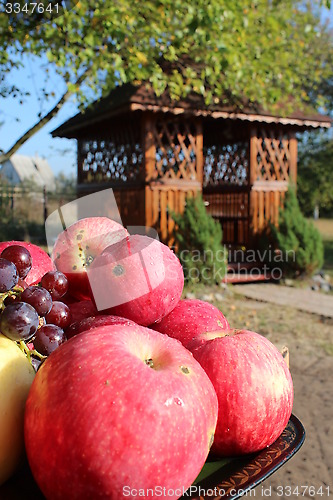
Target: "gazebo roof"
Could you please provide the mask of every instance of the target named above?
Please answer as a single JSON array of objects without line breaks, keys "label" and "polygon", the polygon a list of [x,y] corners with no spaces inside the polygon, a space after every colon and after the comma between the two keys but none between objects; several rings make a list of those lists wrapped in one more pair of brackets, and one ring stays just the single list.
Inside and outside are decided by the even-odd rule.
[{"label": "gazebo roof", "polygon": [[79,113],[65,122],[51,133],[53,137],[62,137],[75,138],[83,132],[85,128],[112,117],[116,117],[137,111],[146,111],[168,113],[175,115],[185,114],[192,116],[210,117],[214,119],[222,118],[226,119],[294,126],[304,128],[312,127],[317,128],[321,127],[330,128],[332,120],[330,117],[312,111],[302,111],[296,110],[290,113],[283,114],[283,107],[279,106],[276,112],[268,112],[259,106],[255,108],[246,105],[241,108],[219,103],[207,106],[204,102],[203,97],[197,94],[191,94],[185,100],[172,101],[166,92],[158,98],[153,90],[146,85],[137,86],[126,84],[115,88],[108,96],[97,101],[87,108],[84,113]]}]

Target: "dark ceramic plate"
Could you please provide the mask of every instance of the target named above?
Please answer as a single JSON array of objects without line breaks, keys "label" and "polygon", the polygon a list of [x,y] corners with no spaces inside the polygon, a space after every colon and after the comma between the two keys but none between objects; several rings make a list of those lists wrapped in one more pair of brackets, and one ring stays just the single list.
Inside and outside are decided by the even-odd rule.
[{"label": "dark ceramic plate", "polygon": [[[241,497],[247,491],[255,487],[272,474],[285,463],[299,450],[305,439],[305,431],[300,421],[292,414],[287,426],[280,437],[269,447],[258,453],[241,458],[217,460],[208,459],[192,488],[192,493],[187,492],[182,498],[196,500],[205,498],[212,500],[216,499],[233,500]],[[34,481],[28,467],[25,468],[0,487],[0,500],[43,500],[44,498]],[[216,492],[215,497],[211,492]],[[209,493],[206,497],[204,492]]]},{"label": "dark ceramic plate", "polygon": [[246,496],[246,492],[254,488],[267,478],[283,465],[299,450],[303,443],[305,438],[305,431],[303,426],[299,420],[293,414],[291,417],[285,429],[280,437],[269,447],[255,454],[240,458],[220,460],[208,459],[197,479],[191,489],[191,495],[186,494],[181,498],[185,499],[200,500],[204,499],[215,500],[213,499],[234,500]]}]

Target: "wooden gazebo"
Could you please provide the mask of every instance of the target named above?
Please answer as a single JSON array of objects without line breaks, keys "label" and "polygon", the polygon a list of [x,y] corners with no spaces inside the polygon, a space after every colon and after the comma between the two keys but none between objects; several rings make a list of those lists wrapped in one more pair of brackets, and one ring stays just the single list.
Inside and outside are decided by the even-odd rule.
[{"label": "wooden gazebo", "polygon": [[183,101],[172,102],[167,95],[158,98],[145,84],[138,87],[128,84],[117,88],[106,98],[100,100],[83,114],[78,114],[53,131],[52,136],[76,138],[78,142],[78,196],[112,187],[116,198],[124,225],[144,225],[157,228],[162,241],[172,244],[174,224],[169,211],[183,212],[186,198],[201,190],[209,213],[221,222],[223,229],[223,242],[229,244],[251,246],[255,237],[265,226],[269,220],[277,224],[279,210],[290,181],[296,183],[297,173],[297,142],[296,133],[310,128],[330,127],[330,118],[317,114],[306,115],[300,112],[289,113],[287,117],[252,109],[245,106],[240,110],[220,104],[207,107],[199,96],[192,96]]}]

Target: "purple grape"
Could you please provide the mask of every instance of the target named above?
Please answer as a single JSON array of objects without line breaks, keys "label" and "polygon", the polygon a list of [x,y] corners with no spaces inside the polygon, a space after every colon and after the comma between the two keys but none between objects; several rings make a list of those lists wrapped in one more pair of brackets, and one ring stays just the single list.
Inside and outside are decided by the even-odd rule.
[{"label": "purple grape", "polygon": [[46,324],[39,329],[36,334],[34,341],[34,346],[37,351],[41,354],[47,356],[63,343],[67,340],[64,331],[59,327],[53,324]]},{"label": "purple grape", "polygon": [[64,329],[68,327],[71,323],[71,313],[69,307],[63,303],[58,301],[54,301],[51,309],[49,313],[45,317],[47,324],[53,324],[60,327]]},{"label": "purple grape", "polygon": [[13,295],[9,295],[5,298],[3,302],[5,306],[7,306],[15,302],[19,302],[20,300],[19,296],[18,296],[14,294]]},{"label": "purple grape", "polygon": [[4,258],[0,257],[0,293],[6,292],[12,289],[17,283],[19,278],[16,267],[12,262]]},{"label": "purple grape", "polygon": [[12,340],[16,341],[20,341],[22,340],[27,341],[32,338],[35,334],[39,325],[39,318],[35,309],[29,304],[22,302],[15,302],[15,303],[8,305],[3,311],[0,317],[0,332]]},{"label": "purple grape", "polygon": [[30,304],[37,311],[38,315],[42,317],[46,316],[50,311],[52,307],[52,298],[50,294],[47,290],[42,287],[34,286],[29,286],[22,292],[21,297],[21,301]]},{"label": "purple grape", "polygon": [[42,364],[44,360],[44,359],[37,358],[33,356],[31,356],[31,363],[36,373]]},{"label": "purple grape", "polygon": [[23,279],[25,278],[31,269],[32,265],[32,258],[30,252],[24,247],[20,245],[11,245],[4,249],[1,254],[1,257],[6,259],[12,262],[16,266],[19,277]]},{"label": "purple grape", "polygon": [[50,271],[44,275],[41,280],[41,286],[48,290],[51,295],[53,300],[57,300],[64,296],[68,290],[68,280],[66,276],[62,272],[58,271]]}]

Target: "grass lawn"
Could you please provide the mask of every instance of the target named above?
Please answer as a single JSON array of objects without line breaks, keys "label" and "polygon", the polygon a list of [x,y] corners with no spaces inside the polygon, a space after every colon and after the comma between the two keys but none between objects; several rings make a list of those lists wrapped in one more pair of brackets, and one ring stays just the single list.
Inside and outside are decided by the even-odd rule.
[{"label": "grass lawn", "polygon": [[[255,331],[263,335],[280,347],[287,345],[293,356],[299,351],[333,356],[332,320],[319,317],[319,316],[298,311],[292,308],[251,300],[236,294],[231,285],[221,301],[212,300],[213,304],[221,310],[233,328],[244,328]],[[323,238],[325,255],[324,272],[333,277],[333,219],[321,219],[313,222],[320,232]],[[213,294],[217,292],[221,293],[221,288],[216,286],[193,285],[185,288],[184,293],[193,292],[198,299],[202,295]]]},{"label": "grass lawn", "polygon": [[296,353],[300,350],[304,353],[309,353],[317,352],[317,354],[333,356],[333,347],[332,330],[333,320],[312,314],[299,311],[290,307],[283,307],[270,303],[260,302],[246,298],[234,292],[232,285],[229,285],[223,299],[219,301],[215,300],[213,294],[217,292],[223,293],[220,286],[195,286],[185,287],[183,297],[189,291],[195,294],[198,299],[204,294],[212,295],[212,303],[223,312],[232,328],[243,329],[243,328],[258,332],[266,337],[279,348],[286,344],[291,352]]},{"label": "grass lawn", "polygon": [[312,221],[315,226],[319,231],[323,239],[324,247],[324,260],[325,258],[324,266],[324,270],[329,272],[333,277],[333,219],[320,219]]}]

